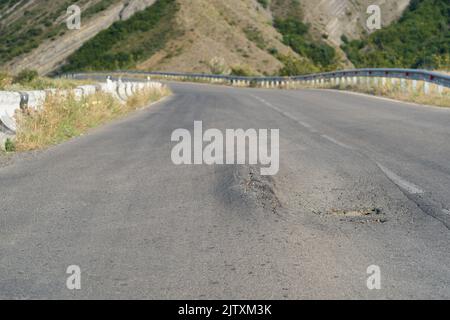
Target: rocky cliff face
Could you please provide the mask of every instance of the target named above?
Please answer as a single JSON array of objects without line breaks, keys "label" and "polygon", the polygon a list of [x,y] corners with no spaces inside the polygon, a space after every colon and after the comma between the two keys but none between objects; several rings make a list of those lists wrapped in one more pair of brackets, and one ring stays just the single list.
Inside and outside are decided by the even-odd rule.
[{"label": "rocky cliff face", "polygon": [[[95,5],[102,5],[102,1],[82,1],[74,2],[70,1],[70,4],[76,3],[82,8],[81,23],[81,29],[77,30],[67,30],[53,38],[46,39],[30,52],[18,56],[6,63],[4,67],[14,73],[25,68],[36,69],[39,73],[44,74],[48,73],[56,69],[70,55],[78,49],[87,41],[103,30],[111,26],[115,21],[128,19],[135,13],[153,5],[156,0],[133,0],[107,1],[103,0],[103,10],[98,11],[84,17],[84,12],[89,13],[89,8],[95,8]],[[28,15],[31,20],[37,18],[30,13],[36,12],[37,15],[42,7],[45,9],[48,1],[42,0],[32,0],[28,1],[20,1],[9,8],[4,9],[5,18],[2,22],[2,28],[11,24],[20,22],[23,17]],[[50,28],[64,27],[64,22],[67,16],[67,3],[59,0],[53,0],[60,3],[57,7],[55,2],[52,5],[55,21],[49,21],[53,24]]]},{"label": "rocky cliff face", "polygon": [[301,0],[301,4],[303,8],[304,20],[311,24],[313,31],[318,35],[327,35],[330,42],[336,45],[341,45],[341,36],[345,35],[349,38],[359,38],[363,30],[370,32],[366,23],[368,17],[367,13],[367,8],[371,5],[376,5],[380,6],[381,12],[382,26],[388,25],[399,18],[410,3],[410,0],[316,0]]},{"label": "rocky cliff face", "polygon": [[[208,72],[208,61],[215,57],[220,57],[230,66],[242,66],[254,72],[272,74],[282,65],[268,50],[275,49],[282,54],[298,56],[282,43],[282,36],[271,26],[275,16],[295,16],[311,25],[310,31],[316,39],[323,40],[326,34],[327,42],[338,50],[343,58],[341,62],[341,67],[350,67],[351,65],[339,48],[343,34],[350,38],[359,38],[364,30],[368,31],[366,26],[367,14],[367,6],[374,4],[380,6],[382,15],[382,25],[388,25],[400,17],[402,13],[409,4],[410,0],[398,0],[394,1],[378,0],[299,0],[299,10],[297,10],[296,0],[272,0],[264,6],[262,1],[252,0],[180,0],[181,9],[178,15],[178,22],[187,33],[183,39],[177,39],[167,51],[163,51],[138,66],[142,69],[153,68],[167,70],[201,71]],[[182,48],[182,53],[172,58],[173,48]]]}]

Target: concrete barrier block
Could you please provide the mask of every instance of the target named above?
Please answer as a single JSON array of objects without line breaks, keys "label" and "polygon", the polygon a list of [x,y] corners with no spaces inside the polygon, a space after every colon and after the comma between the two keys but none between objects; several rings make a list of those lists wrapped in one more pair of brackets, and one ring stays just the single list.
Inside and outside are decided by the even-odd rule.
[{"label": "concrete barrier block", "polygon": [[35,91],[26,91],[22,93],[29,95],[28,96],[28,107],[34,109],[38,109],[43,106],[44,103],[46,98],[46,91],[42,90],[37,90]]},{"label": "concrete barrier block", "polygon": [[75,88],[73,91],[74,96],[76,100],[80,100],[82,99],[84,94],[83,90],[79,88]]},{"label": "concrete barrier block", "polygon": [[127,97],[129,97],[133,96],[134,93],[132,89],[132,83],[130,82],[126,82],[125,85],[125,92]]},{"label": "concrete barrier block", "polygon": [[127,100],[126,87],[125,83],[124,83],[120,81],[118,82],[117,83],[117,91],[119,98],[125,101]]},{"label": "concrete barrier block", "polygon": [[117,92],[117,83],[112,81],[108,81],[105,83],[100,83],[99,86],[99,90],[102,92],[109,94],[115,98],[116,99],[122,102],[122,100],[119,96]]},{"label": "concrete barrier block", "polygon": [[16,123],[14,118],[16,111],[20,110],[20,106],[21,98],[19,93],[15,92],[0,92],[0,125],[3,129],[3,131],[8,131],[14,133],[16,130]]},{"label": "concrete barrier block", "polygon": [[96,86],[94,85],[85,85],[81,86],[78,86],[77,89],[81,89],[83,93],[83,96],[91,95],[96,93]]},{"label": "concrete barrier block", "polygon": [[70,92],[69,90],[51,89],[46,89],[45,91],[46,93],[46,97],[52,96],[56,96],[67,97]]},{"label": "concrete barrier block", "polygon": [[424,89],[424,94],[428,95],[430,92],[430,84],[428,82],[424,82],[423,91]]},{"label": "concrete barrier block", "polygon": [[15,133],[17,129],[16,124],[15,118],[14,117],[10,117],[8,114],[4,113],[5,114],[0,114],[0,127],[2,130],[0,131],[7,131],[5,132]]},{"label": "concrete barrier block", "polygon": [[13,116],[16,109],[20,109],[20,94],[16,92],[15,92],[4,91],[0,92],[0,110],[7,113],[11,116]]}]

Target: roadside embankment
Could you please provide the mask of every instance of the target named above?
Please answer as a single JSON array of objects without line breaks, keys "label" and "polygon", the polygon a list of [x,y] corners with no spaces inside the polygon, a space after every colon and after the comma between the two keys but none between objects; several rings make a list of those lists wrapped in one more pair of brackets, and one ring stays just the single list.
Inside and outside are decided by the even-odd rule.
[{"label": "roadside embankment", "polygon": [[67,90],[54,89],[23,91],[0,91],[0,148],[7,152],[16,151],[26,151],[40,149],[62,142],[73,137],[81,135],[91,128],[98,126],[156,101],[170,94],[169,89],[160,83],[152,81],[137,82],[108,81],[93,85],[83,85]]}]

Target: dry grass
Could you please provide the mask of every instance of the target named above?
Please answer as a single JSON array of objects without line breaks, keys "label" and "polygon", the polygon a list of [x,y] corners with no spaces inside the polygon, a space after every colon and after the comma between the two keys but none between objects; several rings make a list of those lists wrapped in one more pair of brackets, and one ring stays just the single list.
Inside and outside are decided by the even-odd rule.
[{"label": "dry grass", "polygon": [[89,84],[94,84],[94,81],[86,80],[62,79],[57,78],[41,77],[37,77],[33,78],[28,81],[22,81],[20,82],[16,81],[14,76],[6,72],[0,71],[0,90],[12,91],[29,90],[42,90],[51,88],[63,90],[72,89],[76,88],[77,86]]},{"label": "dry grass", "polygon": [[450,107],[450,89],[446,88],[445,87],[440,93],[437,85],[431,84],[429,86],[429,92],[425,95],[424,82],[418,81],[415,90],[413,88],[413,81],[405,81],[406,85],[402,88],[399,81],[394,85],[388,80],[383,86],[380,79],[378,85],[373,83],[369,85],[365,84],[347,85],[342,85],[333,88],[344,90],[347,90],[359,92],[391,98],[397,100],[416,103],[424,105],[430,105],[444,107]]},{"label": "dry grass", "polygon": [[131,97],[124,105],[119,102],[110,95],[105,93],[97,93],[78,100],[72,95],[64,96],[57,94],[49,96],[40,110],[36,111],[29,110],[17,116],[17,124],[18,128],[15,143],[16,151],[26,151],[40,149],[60,143],[73,137],[81,135],[90,129],[122,116],[147,105],[151,102],[156,101],[170,94],[169,89],[165,88],[161,90],[157,89],[145,89]]},{"label": "dry grass", "polygon": [[24,84],[16,83],[12,83],[1,88],[8,91],[31,90],[42,90],[52,88],[54,89],[65,90],[73,89],[81,85],[94,84],[94,81],[83,80],[61,79],[56,79],[44,77],[39,77],[29,82]]}]

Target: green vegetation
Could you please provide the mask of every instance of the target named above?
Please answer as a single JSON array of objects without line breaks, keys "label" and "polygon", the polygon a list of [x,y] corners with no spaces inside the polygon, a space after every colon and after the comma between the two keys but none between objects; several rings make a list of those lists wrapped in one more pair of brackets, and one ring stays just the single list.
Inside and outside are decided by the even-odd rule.
[{"label": "green vegetation", "polygon": [[274,26],[283,36],[283,42],[292,48],[297,53],[310,59],[322,70],[330,70],[335,67],[336,53],[334,48],[324,42],[313,39],[309,34],[309,26],[294,18],[285,18],[287,19],[276,18],[274,22]]},{"label": "green vegetation", "polygon": [[270,3],[270,1],[268,0],[258,0],[258,4],[259,2],[263,8],[266,9],[267,9]]},{"label": "green vegetation", "polygon": [[[45,6],[34,6],[24,11],[23,16],[9,24],[4,24],[0,26],[0,56],[0,64],[4,64],[16,57],[30,52],[41,44],[45,39],[52,39],[59,34],[64,31],[64,24],[54,25],[54,21],[59,17],[65,14],[68,6],[73,2],[68,0],[66,2],[62,2],[61,5],[50,10]],[[9,8],[19,1],[9,0],[0,9]],[[24,4],[20,3],[16,10]],[[6,18],[7,16],[1,18]]]},{"label": "green vegetation", "polygon": [[109,7],[114,3],[117,1],[115,0],[101,0],[95,4],[91,6],[83,12],[83,18],[85,19],[100,12],[105,10]]},{"label": "green vegetation", "polygon": [[16,151],[16,146],[14,141],[9,138],[7,138],[5,142],[4,148],[6,152],[12,152]]},{"label": "green vegetation", "polygon": [[275,18],[273,24],[276,29],[282,34],[284,43],[301,56],[300,58],[280,55],[275,51],[270,52],[275,55],[285,66],[279,71],[280,75],[287,76],[296,75],[314,72],[333,70],[336,66],[337,57],[335,49],[327,44],[324,37],[316,40],[310,33],[310,26],[302,22],[303,14],[299,0],[272,0],[270,5]]},{"label": "green vegetation", "polygon": [[297,20],[302,21],[303,17],[303,14],[300,2],[300,0],[270,0],[270,8],[272,12],[274,17],[277,18],[284,19],[289,18]]},{"label": "green vegetation", "polygon": [[283,68],[279,72],[279,76],[292,76],[304,74],[315,73],[320,71],[318,67],[314,66],[308,59],[304,58],[302,59],[290,56],[281,56],[281,55],[277,58],[284,64]]},{"label": "green vegetation", "polygon": [[232,67],[231,68],[231,75],[238,76],[250,76],[254,75],[250,69],[246,66],[237,65]]},{"label": "green vegetation", "polygon": [[127,20],[115,22],[111,27],[101,32],[82,46],[79,50],[69,57],[68,62],[62,69],[63,72],[72,71],[113,70],[134,68],[137,63],[150,57],[156,52],[164,47],[168,40],[172,39],[177,33],[174,27],[175,22],[174,19],[178,6],[175,0],[158,0],[154,5],[144,10],[137,13]]},{"label": "green vegetation", "polygon": [[[61,18],[66,16],[67,8],[75,2],[71,0],[56,0],[45,4],[41,3],[31,4],[23,11],[23,15],[20,16],[11,23],[5,23],[0,26],[0,64],[3,64],[21,55],[29,53],[48,39],[55,40],[67,31],[65,20]],[[119,0],[99,0],[96,2],[91,2],[87,9],[85,6],[88,1],[82,0],[75,3],[86,9],[83,12],[82,19],[86,19],[106,9]],[[20,10],[28,2],[19,0],[2,0],[0,3],[0,11],[2,15],[2,19],[6,19],[10,15]],[[16,4],[18,6],[13,10],[8,13],[5,12]]]},{"label": "green vegetation", "polygon": [[13,76],[4,72],[0,72],[0,90],[9,90],[13,91],[28,90],[42,90],[51,88],[58,89],[72,89],[78,86],[85,84],[91,84],[94,82],[87,80],[80,80],[62,79],[43,77],[38,76],[37,71],[33,70],[26,69]]},{"label": "green vegetation", "polygon": [[344,43],[342,47],[356,67],[387,67],[441,69],[450,69],[450,0],[413,0],[401,19],[397,22],[381,30],[375,32],[365,39],[349,41],[345,38],[342,39]]},{"label": "green vegetation", "polygon": [[246,27],[248,28],[244,28],[243,30],[248,40],[256,44],[257,47],[263,50],[265,49],[267,45],[260,31],[257,29],[253,27]]},{"label": "green vegetation", "polygon": [[36,70],[32,70],[26,69],[18,73],[18,75],[14,77],[13,82],[14,83],[18,83],[22,85],[34,81],[37,77],[38,79],[38,73]]}]

